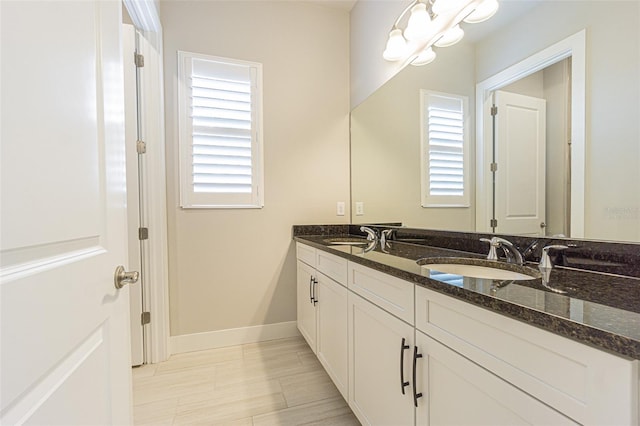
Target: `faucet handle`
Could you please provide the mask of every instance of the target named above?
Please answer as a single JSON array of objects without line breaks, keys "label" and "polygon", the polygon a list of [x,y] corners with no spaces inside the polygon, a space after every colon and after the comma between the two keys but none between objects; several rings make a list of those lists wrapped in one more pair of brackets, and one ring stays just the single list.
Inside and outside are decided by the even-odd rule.
[{"label": "faucet handle", "polygon": [[561,250],[568,249],[569,247],[565,245],[551,245],[543,247],[542,254],[539,266],[540,269],[553,269],[553,264],[549,256],[548,252],[550,249]]},{"label": "faucet handle", "polygon": [[486,242],[490,244],[490,249],[488,254],[487,255],[487,260],[498,260],[498,258],[496,248],[500,246],[500,243],[496,242],[494,238],[496,238],[495,237],[491,239],[485,238],[480,238],[479,241],[484,242]]}]

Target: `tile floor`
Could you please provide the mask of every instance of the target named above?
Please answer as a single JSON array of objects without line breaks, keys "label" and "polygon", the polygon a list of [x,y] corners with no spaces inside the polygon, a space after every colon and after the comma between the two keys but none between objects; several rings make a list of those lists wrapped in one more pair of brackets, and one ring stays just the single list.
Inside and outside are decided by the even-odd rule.
[{"label": "tile floor", "polygon": [[175,355],[163,363],[133,368],[134,425],[184,425],[188,424],[213,425],[360,425],[357,420],[313,353],[302,337],[271,341]]}]

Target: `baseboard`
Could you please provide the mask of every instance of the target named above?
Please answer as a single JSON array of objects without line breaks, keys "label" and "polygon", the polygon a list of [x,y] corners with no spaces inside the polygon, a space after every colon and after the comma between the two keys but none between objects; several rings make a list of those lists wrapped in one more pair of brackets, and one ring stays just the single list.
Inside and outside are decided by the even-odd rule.
[{"label": "baseboard", "polygon": [[172,355],[173,354],[218,348],[223,347],[271,340],[299,336],[300,334],[298,330],[296,321],[271,324],[215,331],[174,336],[170,336],[170,350]]}]

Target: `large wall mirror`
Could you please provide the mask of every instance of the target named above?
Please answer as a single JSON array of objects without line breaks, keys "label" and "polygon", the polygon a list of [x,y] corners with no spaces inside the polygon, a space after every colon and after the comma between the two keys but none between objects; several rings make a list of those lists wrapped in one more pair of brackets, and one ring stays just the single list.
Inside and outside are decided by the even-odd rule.
[{"label": "large wall mirror", "polygon": [[[352,223],[401,223],[405,226],[458,231],[494,231],[500,233],[576,237],[597,240],[640,242],[640,1],[559,1],[503,0],[498,14],[484,23],[465,26],[466,38],[457,45],[437,50],[437,60],[424,67],[406,67],[351,112],[351,156]],[[426,160],[420,143],[425,133],[423,91],[456,95],[469,100],[463,123],[469,128],[466,190],[470,193],[469,202],[455,206],[424,206],[421,162]],[[535,71],[522,72],[522,78],[510,78],[509,84],[498,85],[490,92],[476,92],[479,87],[517,64],[525,62],[551,46],[582,33],[582,94],[573,93],[572,55],[560,55]],[[542,210],[532,229],[491,228],[489,220],[494,213],[513,217],[526,216],[537,208]],[[508,107],[497,113],[504,133],[493,142],[487,117],[479,117],[475,107],[495,98]],[[536,116],[545,125],[542,130],[526,122],[530,106],[512,108],[514,95],[519,100],[541,99],[544,107]],[[494,144],[502,186],[488,188],[494,181],[487,153],[487,144]],[[582,129],[571,129],[574,111],[582,111]],[[581,137],[577,156],[572,150],[572,135]],[[536,142],[532,135],[542,131],[542,142]],[[542,200],[542,207],[533,206],[531,199]],[[484,130],[476,134],[479,119]],[[526,121],[512,121],[506,116],[518,118]]]}]

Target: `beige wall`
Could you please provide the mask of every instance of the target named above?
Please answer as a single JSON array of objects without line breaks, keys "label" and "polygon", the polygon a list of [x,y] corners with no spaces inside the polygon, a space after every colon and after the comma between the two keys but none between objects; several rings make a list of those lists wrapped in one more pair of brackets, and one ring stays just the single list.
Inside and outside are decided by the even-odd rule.
[{"label": "beige wall", "polygon": [[[303,2],[283,1],[161,1],[161,8],[164,36],[169,257],[171,335],[179,335],[296,320],[295,253],[291,238],[291,225],[307,223],[347,223],[350,212],[341,217],[336,216],[336,201],[349,201],[349,81],[348,12]],[[183,50],[263,63],[264,95],[265,205],[263,209],[218,210],[184,210],[178,207],[178,168],[176,81],[176,50]]]}]

